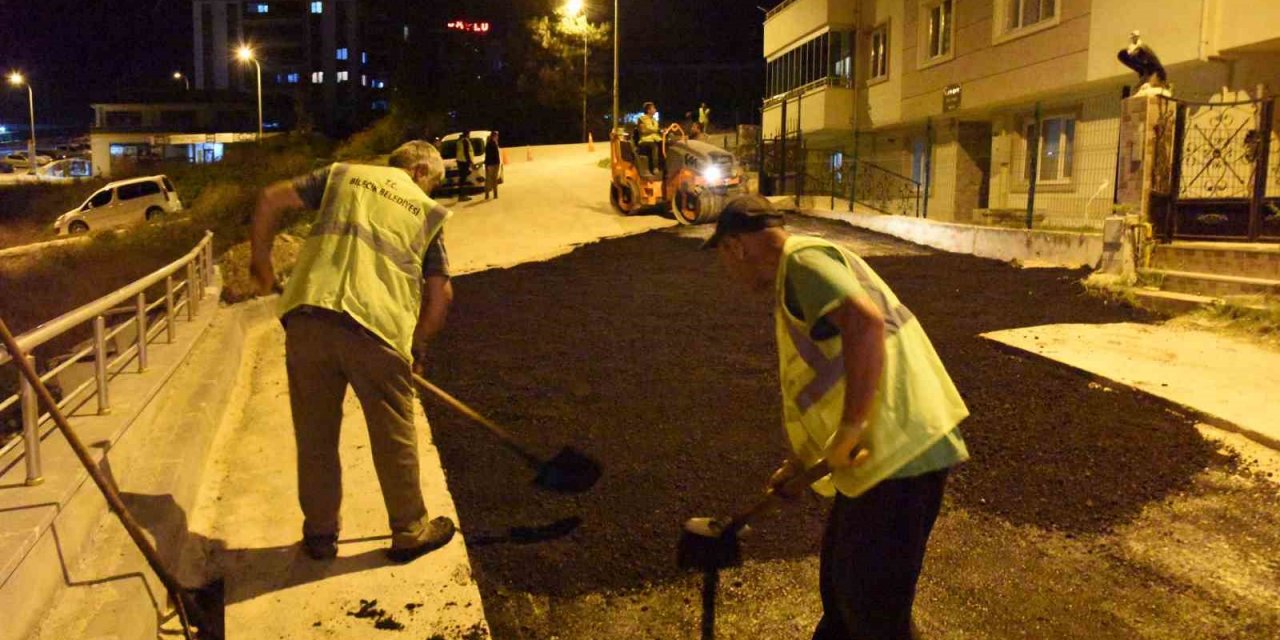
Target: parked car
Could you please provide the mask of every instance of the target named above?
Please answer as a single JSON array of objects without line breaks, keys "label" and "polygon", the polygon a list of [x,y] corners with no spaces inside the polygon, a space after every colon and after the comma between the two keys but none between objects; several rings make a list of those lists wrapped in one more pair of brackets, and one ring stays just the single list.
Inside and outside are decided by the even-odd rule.
[{"label": "parked car", "polygon": [[69,182],[92,177],[92,165],[90,159],[72,157],[56,160],[47,165],[38,168],[36,174],[41,181],[54,182]]},{"label": "parked car", "polygon": [[54,224],[55,231],[60,235],[83,233],[90,231],[133,224],[144,221],[154,221],[169,213],[180,212],[183,207],[171,181],[163,174],[109,183],[94,193],[79,207],[61,215]]},{"label": "parked car", "polygon": [[[3,160],[4,163],[13,169],[25,169],[29,168],[28,154],[27,150],[8,154]],[[36,166],[42,166],[52,162],[52,158],[46,155],[36,154]]]},{"label": "parked car", "polygon": [[472,130],[469,139],[473,153],[473,165],[465,170],[459,169],[456,157],[461,133],[454,133],[444,136],[441,141],[440,150],[444,162],[445,172],[445,179],[436,190],[447,194],[457,189],[459,179],[463,180],[463,190],[483,190],[485,181],[484,160],[485,148],[490,132],[485,130]]}]

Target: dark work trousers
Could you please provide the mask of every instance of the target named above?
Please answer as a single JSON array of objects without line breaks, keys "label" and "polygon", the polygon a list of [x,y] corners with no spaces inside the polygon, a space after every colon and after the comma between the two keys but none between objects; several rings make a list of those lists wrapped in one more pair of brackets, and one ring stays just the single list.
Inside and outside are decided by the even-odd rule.
[{"label": "dark work trousers", "polygon": [[820,565],[820,588],[824,614],[813,635],[814,640],[908,640],[913,637],[912,612],[917,583],[923,564],[928,539],[940,508],[948,471],[944,469],[910,478],[885,480],[855,499],[837,494],[829,516],[822,546]]}]

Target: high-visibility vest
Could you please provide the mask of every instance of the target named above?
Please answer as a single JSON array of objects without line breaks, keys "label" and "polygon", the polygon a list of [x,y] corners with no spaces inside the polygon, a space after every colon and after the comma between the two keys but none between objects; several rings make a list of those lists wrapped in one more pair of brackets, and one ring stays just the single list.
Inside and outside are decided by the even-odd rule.
[{"label": "high-visibility vest", "polygon": [[647,114],[639,117],[638,126],[640,137],[640,142],[661,142],[662,138],[660,126],[656,118]]},{"label": "high-visibility vest", "polygon": [[812,339],[805,323],[794,317],[785,305],[786,267],[793,252],[820,246],[837,253],[885,318],[885,361],[874,402],[868,416],[862,441],[871,458],[856,467],[840,470],[812,485],[814,490],[830,497],[836,490],[849,497],[858,496],[906,465],[952,431],[969,412],[917,319],[903,306],[885,283],[859,257],[823,239],[792,235],[786,242],[777,275],[775,320],[779,355],[785,429],[794,452],[807,467],[819,461],[840,425],[844,410],[846,379],[840,334],[818,342]]},{"label": "high-visibility vest", "polygon": [[700,106],[699,111],[698,120],[704,127],[709,124],[709,118],[710,108],[701,108]]},{"label": "high-visibility vest", "polygon": [[458,162],[459,169],[465,168],[463,166],[473,164],[474,160],[473,150],[471,146],[469,138],[458,138],[455,157]]},{"label": "high-visibility vest", "polygon": [[452,213],[429,198],[403,169],[351,164],[334,164],[331,170],[317,220],[302,248],[295,267],[277,307],[281,316],[303,304],[345,313],[411,361],[413,335],[420,311],[423,260],[429,245]]}]

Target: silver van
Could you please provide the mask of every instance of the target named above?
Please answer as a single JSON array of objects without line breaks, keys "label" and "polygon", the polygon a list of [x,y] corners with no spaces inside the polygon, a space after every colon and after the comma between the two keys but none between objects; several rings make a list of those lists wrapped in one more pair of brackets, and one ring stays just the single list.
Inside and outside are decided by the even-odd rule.
[{"label": "silver van", "polygon": [[166,214],[179,212],[183,208],[171,181],[164,174],[113,182],[101,188],[92,195],[79,207],[63,214],[55,222],[54,227],[58,235],[74,234],[156,220]]}]

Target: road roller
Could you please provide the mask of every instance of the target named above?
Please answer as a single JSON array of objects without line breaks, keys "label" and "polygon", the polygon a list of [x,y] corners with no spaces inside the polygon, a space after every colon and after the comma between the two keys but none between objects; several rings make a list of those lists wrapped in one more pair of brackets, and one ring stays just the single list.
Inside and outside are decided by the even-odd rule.
[{"label": "road roller", "polygon": [[743,171],[733,154],[719,147],[703,141],[690,140],[677,122],[664,129],[659,149],[665,161],[661,171],[655,171],[649,158],[633,140],[631,132],[616,130],[611,134],[611,173],[610,202],[616,210],[626,215],[666,208],[681,224],[702,224],[714,222],[730,199],[746,192]]}]

